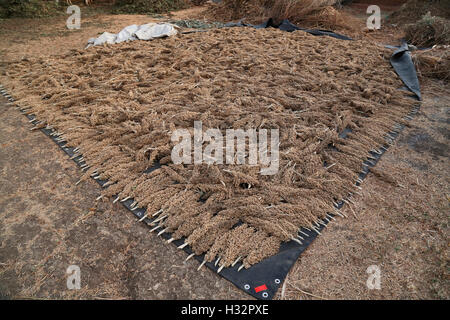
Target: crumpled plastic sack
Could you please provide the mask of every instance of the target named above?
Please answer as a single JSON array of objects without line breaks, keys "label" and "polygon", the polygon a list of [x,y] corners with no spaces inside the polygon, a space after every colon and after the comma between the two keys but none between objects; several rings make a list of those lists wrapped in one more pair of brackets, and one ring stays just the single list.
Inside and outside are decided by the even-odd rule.
[{"label": "crumpled plastic sack", "polygon": [[126,41],[132,41],[137,39],[134,35],[135,32],[139,30],[139,26],[137,25],[131,25],[126,27],[118,33],[116,39],[115,38],[115,43],[118,43]]},{"label": "crumpled plastic sack", "polygon": [[101,45],[105,43],[112,44],[120,43],[125,41],[144,40],[151,40],[155,38],[167,37],[174,35],[178,33],[176,25],[168,23],[148,23],[140,26],[136,25],[131,25],[126,27],[116,34],[105,32],[98,37],[89,39],[86,48],[93,46]]}]

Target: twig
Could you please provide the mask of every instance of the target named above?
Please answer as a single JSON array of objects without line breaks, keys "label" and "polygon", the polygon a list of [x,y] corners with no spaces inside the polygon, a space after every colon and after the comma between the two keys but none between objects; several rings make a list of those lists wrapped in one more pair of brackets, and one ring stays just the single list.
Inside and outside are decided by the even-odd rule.
[{"label": "twig", "polygon": [[[327,299],[313,294],[305,291],[303,290],[302,290],[296,286],[289,282],[289,285],[293,287],[295,289],[299,291],[304,294],[311,296],[315,298],[323,300],[327,300]],[[284,281],[287,282],[289,281]]]},{"label": "twig", "polygon": [[281,292],[281,299],[283,299],[284,301],[285,295],[286,283],[289,281],[286,281],[288,280],[284,281]]}]

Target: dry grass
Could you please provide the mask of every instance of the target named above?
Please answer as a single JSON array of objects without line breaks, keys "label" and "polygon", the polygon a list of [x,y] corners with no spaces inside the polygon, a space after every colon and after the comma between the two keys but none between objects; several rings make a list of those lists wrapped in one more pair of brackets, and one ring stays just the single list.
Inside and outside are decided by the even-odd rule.
[{"label": "dry grass", "polygon": [[[370,150],[385,143],[383,135],[410,110],[403,92],[393,89],[402,85],[387,61],[391,52],[363,41],[347,42],[300,33],[287,33],[277,30],[242,30],[230,28],[192,34],[160,41],[139,42],[72,52],[62,57],[25,60],[11,66],[2,82],[42,121],[38,126],[53,125],[71,145],[78,147],[89,165],[83,180],[96,173],[113,184],[103,191],[104,197],[134,198],[138,206],[146,208],[149,215],[160,211],[161,228],[173,233],[174,238],[186,237],[196,254],[206,253],[208,262],[219,256],[226,267],[241,255],[245,268],[277,252],[280,243],[295,238],[300,227],[315,228],[317,219],[334,210],[333,203],[356,191],[354,183]],[[260,176],[261,166],[237,165],[174,165],[171,161],[171,132],[178,128],[192,129],[195,120],[202,120],[204,129],[253,128],[280,129],[280,171],[274,176]],[[162,168],[146,175],[142,172],[156,162],[163,164]],[[338,137],[344,128],[350,128],[354,131],[346,140]],[[234,228],[238,222],[244,223],[238,228]],[[346,93],[336,96],[337,91]]]},{"label": "dry grass", "polygon": [[398,24],[403,25],[416,22],[422,18],[422,16],[428,12],[433,16],[437,16],[445,18],[450,19],[450,1],[440,1],[408,0],[400,9],[392,13],[389,17],[389,22]]},{"label": "dry grass", "polygon": [[434,45],[450,45],[450,20],[436,16],[432,16],[428,11],[418,22],[412,24],[408,24],[404,26],[405,32],[405,39],[411,44],[422,47],[430,47]]},{"label": "dry grass", "polygon": [[447,82],[450,80],[450,54],[448,46],[441,47],[437,46],[432,49],[424,51],[415,51],[412,56],[417,70],[420,77],[433,78],[439,79],[443,80]]},{"label": "dry grass", "polygon": [[308,1],[288,0],[283,1],[275,1],[271,7],[267,11],[269,16],[274,18],[277,20],[287,19],[294,23],[298,23],[309,26],[316,26],[335,29],[338,28],[351,28],[350,22],[354,20],[331,6],[338,2],[333,0],[328,1],[306,0]]},{"label": "dry grass", "polygon": [[341,2],[334,0],[281,0],[277,1],[271,0],[226,0],[220,5],[211,6],[210,13],[211,18],[218,19],[224,21],[236,20],[244,18],[248,21],[258,23],[268,18],[273,18],[277,23],[284,19],[289,19],[292,23],[297,23],[305,27],[317,27],[338,30],[353,30],[360,29],[360,22],[351,16],[342,11],[336,9],[332,6]]}]

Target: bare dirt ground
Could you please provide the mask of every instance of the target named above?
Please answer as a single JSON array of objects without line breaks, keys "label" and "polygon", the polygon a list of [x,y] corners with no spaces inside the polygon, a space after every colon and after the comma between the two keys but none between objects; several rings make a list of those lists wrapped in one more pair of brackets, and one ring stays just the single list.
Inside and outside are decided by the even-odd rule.
[{"label": "bare dirt ground", "polygon": [[[49,139],[39,132],[30,132],[26,117],[0,100],[0,296],[4,298],[63,299],[100,299],[105,298],[136,299],[245,299],[250,297],[207,269],[197,272],[198,263],[192,259],[184,264],[185,254],[153,235],[119,204],[95,201],[101,188],[92,181],[74,186],[81,174],[74,163]],[[424,101],[420,112],[376,166],[391,176],[370,174],[364,183],[362,193],[347,212],[349,217],[332,223],[298,260],[278,294],[279,299],[337,298],[345,299],[450,299],[448,218],[450,194],[449,189],[449,117],[450,93],[449,86],[437,81],[427,81],[423,86]],[[96,13],[84,17],[81,31],[65,30],[65,17],[36,20],[15,19],[0,22],[0,53],[2,62],[28,55],[47,55],[85,46],[87,39],[105,31],[116,32],[128,24],[150,22],[160,18],[144,16],[110,15]],[[80,265],[82,290],[70,291],[66,288],[66,268],[73,264]],[[381,273],[381,290],[368,290],[366,268],[371,265],[379,266]],[[198,13],[196,8],[176,14],[176,19],[185,19]]]}]

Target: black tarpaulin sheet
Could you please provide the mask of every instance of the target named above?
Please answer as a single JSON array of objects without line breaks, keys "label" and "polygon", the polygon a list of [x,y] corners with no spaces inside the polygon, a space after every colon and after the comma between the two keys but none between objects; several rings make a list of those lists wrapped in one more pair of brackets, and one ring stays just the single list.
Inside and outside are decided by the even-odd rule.
[{"label": "black tarpaulin sheet", "polygon": [[420,85],[418,80],[416,71],[407,43],[403,42],[401,46],[396,50],[394,52],[390,59],[390,62],[394,69],[408,89],[415,94],[418,100],[422,100],[420,89]]},{"label": "black tarpaulin sheet", "polygon": [[[303,228],[299,232],[299,236],[303,239],[302,244],[292,241],[283,244],[277,254],[266,259],[248,269],[239,270],[239,264],[229,268],[222,269],[219,274],[252,296],[259,299],[272,299],[290,270],[301,254],[319,234],[314,231]],[[394,52],[391,62],[395,70],[408,88],[416,94],[420,100],[420,91],[414,65],[407,51],[407,47],[403,46]],[[375,166],[379,159],[402,129],[403,125],[398,124],[386,137],[386,144],[376,152],[372,152],[368,155],[368,159],[363,164],[363,170],[359,176],[363,180],[370,171],[370,167]],[[282,30],[289,31],[302,30],[317,35],[324,35],[350,41],[350,38],[324,30],[313,30],[298,28],[285,19],[278,27]],[[66,146],[66,142],[58,140],[58,137],[53,135],[53,129],[44,128],[40,130],[48,136],[64,150],[70,157],[74,156],[74,149]],[[138,218],[148,225],[153,220],[148,218],[142,219],[145,215],[145,210],[140,208],[132,209],[133,198],[121,203]],[[254,27],[261,28],[274,27],[272,19],[265,23]],[[13,103],[13,98],[0,85],[0,92]],[[219,268],[214,262],[204,264],[210,269],[217,272]],[[410,119],[418,110],[419,105],[415,105],[406,119]],[[80,156],[73,159],[79,166],[85,164]],[[184,239],[172,241],[178,247],[184,243]],[[162,233],[161,237],[166,240],[171,238],[170,233]],[[156,165],[146,170],[146,173],[156,169],[161,165]],[[319,232],[324,228],[325,224],[316,224]],[[193,253],[187,245],[183,250],[188,254]],[[337,208],[341,208],[345,201],[337,201]],[[108,181],[95,180],[102,186]],[[29,120],[35,120],[34,116],[26,114]],[[349,130],[340,133],[344,139]],[[199,261],[203,261],[203,256],[194,256]],[[251,26],[239,23],[235,26]]]}]

